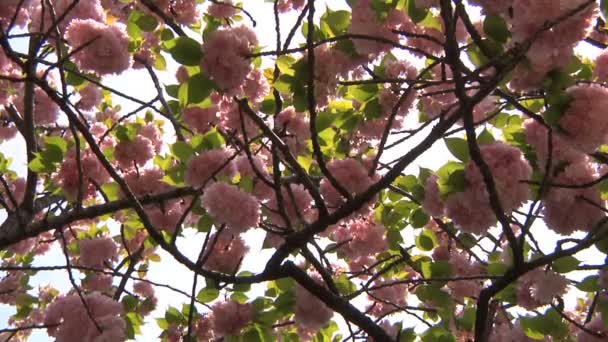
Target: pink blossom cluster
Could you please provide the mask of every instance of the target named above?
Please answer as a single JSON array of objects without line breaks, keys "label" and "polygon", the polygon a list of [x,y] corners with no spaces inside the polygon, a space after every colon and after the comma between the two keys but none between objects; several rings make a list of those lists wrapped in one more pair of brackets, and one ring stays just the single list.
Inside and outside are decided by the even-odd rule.
[{"label": "pink blossom cluster", "polygon": [[601,82],[608,82],[608,49],[604,49],[601,54],[596,57],[595,63],[594,76]]},{"label": "pink blossom cluster", "polygon": [[133,168],[137,165],[141,167],[154,157],[154,146],[152,141],[140,133],[131,140],[123,140],[118,143],[115,148],[114,153],[116,160],[121,167],[126,170]]},{"label": "pink blossom cluster", "polygon": [[586,163],[577,163],[569,165],[552,180],[552,184],[565,185],[579,185],[579,187],[571,188],[567,188],[556,186],[552,186],[548,192],[544,201],[544,220],[548,227],[557,232],[564,235],[568,235],[577,230],[591,231],[597,222],[606,215],[602,209],[604,205],[598,185],[590,186],[583,186],[598,179],[598,175],[590,164]]},{"label": "pink blossom cluster", "polygon": [[216,337],[238,336],[241,331],[253,320],[254,316],[253,308],[251,304],[240,304],[233,300],[218,302],[211,307],[212,315],[211,320],[213,325],[213,329]]},{"label": "pink blossom cluster", "polygon": [[[312,331],[317,331],[326,325],[331,319],[333,315],[333,311],[323,303],[320,299],[298,284],[295,290],[295,321],[300,335],[306,336]],[[314,273],[311,276],[316,283],[322,284],[321,278],[318,274]]]},{"label": "pink blossom cluster", "polygon": [[605,336],[608,336],[608,329],[605,324],[602,316],[598,316],[590,322],[585,325],[585,328],[590,331],[600,333],[604,335],[604,337],[597,337],[585,331],[581,330],[578,333],[577,338],[577,342],[600,342],[605,341]]},{"label": "pink blossom cluster", "polygon": [[55,181],[63,191],[66,196],[71,200],[76,200],[78,196],[79,188],[82,195],[82,199],[86,199],[94,195],[96,191],[96,185],[101,186],[110,181],[110,175],[94,153],[89,149],[80,152],[80,166],[82,170],[82,184],[80,179],[76,150],[71,150],[66,153],[64,161],[60,165],[59,170],[54,176]]},{"label": "pink blossom cluster", "polygon": [[245,244],[242,238],[238,235],[234,235],[229,232],[224,232],[211,235],[205,248],[203,255],[203,260],[206,260],[204,264],[205,268],[212,270],[229,274],[232,274],[237,271],[243,258],[249,249]]},{"label": "pink blossom cluster", "polygon": [[[464,252],[452,251],[449,255],[449,261],[452,271],[452,276],[456,278],[470,276],[477,276],[484,273],[480,264],[475,261],[470,260]],[[478,280],[457,280],[453,281],[449,281],[447,285],[452,295],[456,298],[462,298],[466,297],[475,298],[477,297],[482,288],[482,283]]]},{"label": "pink blossom cluster", "polygon": [[258,43],[256,35],[252,30],[245,26],[240,26],[234,28],[219,30],[212,33],[204,43],[202,47],[204,54],[201,64],[201,69],[213,79],[220,88],[229,92],[238,89],[245,84],[248,75],[252,69],[250,61],[247,57]]},{"label": "pink blossom cluster", "polygon": [[252,194],[261,201],[263,201],[271,199],[274,193],[274,189],[260,178],[260,176],[268,182],[270,178],[267,168],[268,160],[260,154],[251,156],[253,163],[249,161],[249,157],[243,155],[237,158],[235,163],[238,171],[241,177],[252,179],[254,185]]},{"label": "pink blossom cluster", "polygon": [[92,19],[81,20],[77,19],[71,22],[66,31],[65,37],[73,51],[79,49],[74,56],[74,60],[78,67],[83,70],[95,72],[101,75],[116,74],[120,74],[131,66],[132,61],[129,52],[129,38],[126,32],[124,25],[118,23],[108,24],[101,23]]},{"label": "pink blossom cluster", "polygon": [[373,290],[368,291],[369,300],[373,302],[367,307],[367,311],[372,315],[378,317],[388,314],[402,306],[406,306],[408,293],[406,284],[397,282],[392,279],[380,279],[373,283]]},{"label": "pink blossom cluster", "polygon": [[196,0],[159,0],[155,2],[159,8],[167,15],[174,18],[177,23],[184,25],[194,25],[200,20],[201,14],[200,10],[197,6],[198,4]]},{"label": "pink blossom cluster", "polygon": [[232,0],[225,0],[220,3],[213,3],[208,7],[207,12],[210,15],[219,19],[230,18],[237,14],[238,10],[234,4]]},{"label": "pink blossom cluster", "polygon": [[[344,78],[348,77],[350,71],[356,68],[361,62],[354,59],[334,46],[322,45],[314,48],[315,61],[323,61],[315,63],[314,73],[315,81],[315,95],[316,103],[319,108],[325,108],[328,104],[330,99],[335,97],[338,84],[340,77]],[[308,57],[306,54],[303,59],[307,61]]]},{"label": "pink blossom cluster", "polygon": [[[122,304],[116,301],[99,293],[95,292],[94,293],[83,296],[85,306],[80,296],[76,294],[72,294],[56,298],[51,304],[46,307],[44,323],[52,326],[46,329],[49,335],[55,337],[58,342],[85,341],[126,341],[126,326],[124,321],[120,316],[123,312]],[[101,333],[97,328],[101,328]]]},{"label": "pink blossom cluster", "polygon": [[[482,156],[492,175],[502,208],[507,214],[516,209],[528,200],[530,196],[528,186],[521,180],[528,180],[532,174],[532,169],[519,149],[501,142],[480,146]],[[496,217],[490,205],[486,184],[479,169],[473,160],[469,160],[465,168],[465,176],[467,183],[465,191],[450,194],[444,202],[444,214],[464,231],[477,234],[481,234],[496,223]],[[427,185],[423,207],[430,214],[436,217],[441,217],[441,200],[438,193],[439,188],[436,184],[435,177],[430,177],[427,181]]]},{"label": "pink blossom cluster", "polygon": [[[549,30],[544,31],[533,43],[526,56],[529,63],[519,65],[514,72],[514,77],[510,84],[513,89],[520,90],[540,87],[547,73],[553,70],[566,68],[573,55],[575,45],[581,40],[586,37],[597,13],[597,3],[592,3],[576,14],[567,18]],[[529,39],[547,22],[554,21],[564,15],[570,13],[579,6],[583,4],[583,1],[559,1],[555,0],[549,1],[513,0],[512,8],[513,17],[508,17],[512,27],[511,29],[513,42],[520,43]]]},{"label": "pink blossom cluster", "polygon": [[199,133],[205,133],[211,129],[214,126],[218,124],[220,120],[219,115],[219,108],[215,105],[209,106],[211,107],[204,108],[197,106],[191,106],[184,109],[183,114],[184,122],[193,128]]},{"label": "pink blossom cluster", "polygon": [[360,55],[377,55],[387,51],[392,48],[391,42],[397,43],[398,39],[397,35],[391,31],[391,28],[381,22],[372,8],[372,0],[359,0],[352,8],[352,20],[348,32],[352,34],[369,36],[386,40],[389,43],[371,39],[353,39],[355,48]]},{"label": "pink blossom cluster", "polygon": [[216,182],[206,188],[201,200],[202,206],[206,209],[208,214],[214,219],[216,224],[220,225],[224,224],[230,229],[235,232],[240,233],[252,228],[257,227],[260,219],[260,203],[255,197],[239,189],[237,186],[228,184],[224,182]]},{"label": "pink blossom cluster", "polygon": [[340,246],[338,250],[351,260],[355,260],[364,257],[376,255],[387,249],[388,245],[385,234],[385,229],[383,225],[376,222],[374,218],[360,218],[347,221],[334,230],[334,239]]},{"label": "pink blossom cluster", "polygon": [[105,237],[106,238],[84,239],[79,241],[80,252],[79,263],[84,266],[94,268],[105,268],[105,262],[110,264],[118,258],[118,247],[112,239]]},{"label": "pink blossom cluster", "polygon": [[598,85],[582,85],[570,87],[566,90],[571,99],[566,110],[560,118],[558,122],[559,128],[557,131],[561,136],[565,140],[574,147],[583,152],[590,153],[603,144],[608,143],[608,114],[607,110],[608,100],[608,88]]},{"label": "pink blossom cluster", "polygon": [[[282,205],[285,215],[289,221],[290,226],[298,226],[302,224],[308,223],[316,217],[316,210],[313,209],[312,204],[313,200],[312,197],[302,184],[290,184],[289,188],[283,187],[281,192],[282,198]],[[285,227],[288,226],[284,220],[283,216],[279,211],[279,206],[277,197],[274,194],[268,202],[267,205],[271,212],[269,216],[272,223],[276,225]]]},{"label": "pink blossom cluster", "polygon": [[284,13],[293,10],[297,11],[302,9],[306,3],[305,0],[278,0],[277,7],[280,12]]},{"label": "pink blossom cluster", "polygon": [[[57,22],[56,26],[61,34],[65,32],[67,27],[73,21],[78,19],[83,20],[91,19],[100,23],[106,22],[107,18],[99,0],[94,0],[79,2],[73,5],[73,1],[69,0],[54,0],[52,4],[52,10],[47,2],[38,2],[32,1],[30,7],[31,22],[30,27],[31,32],[46,32],[52,29],[53,25]],[[54,36],[54,31],[50,33]]]},{"label": "pink blossom cluster", "polygon": [[187,184],[197,187],[201,187],[212,183],[214,179],[225,177],[231,180],[237,173],[236,167],[233,161],[233,157],[234,153],[230,150],[226,149],[215,149],[204,151],[198,155],[191,158],[188,164],[184,178]]},{"label": "pink blossom cluster", "polygon": [[293,106],[289,106],[278,114],[275,119],[275,128],[287,135],[282,139],[289,147],[292,154],[297,155],[303,154],[307,152],[308,148],[306,141],[310,139],[310,128],[309,119],[305,113],[297,112]]},{"label": "pink blossom cluster", "polygon": [[517,302],[519,306],[531,310],[541,306],[549,304],[555,296],[561,296],[566,292],[568,284],[568,279],[563,276],[552,271],[548,271],[538,268],[523,275],[517,282]]},{"label": "pink blossom cluster", "polygon": [[[352,195],[356,195],[365,192],[373,183],[373,178],[369,176],[369,171],[361,162],[353,158],[337,159],[327,163],[327,167],[330,173],[341,186]],[[338,191],[325,176],[321,181],[320,186],[320,191],[327,203],[331,207],[338,207],[343,204],[344,199]]]},{"label": "pink blossom cluster", "polygon": [[[0,24],[3,30],[6,30],[13,19],[13,16],[15,16],[15,25],[19,27],[24,27],[29,19],[29,10],[28,6],[23,6],[19,7],[21,0],[4,0],[0,2]],[[17,12],[18,7],[20,10]]]}]

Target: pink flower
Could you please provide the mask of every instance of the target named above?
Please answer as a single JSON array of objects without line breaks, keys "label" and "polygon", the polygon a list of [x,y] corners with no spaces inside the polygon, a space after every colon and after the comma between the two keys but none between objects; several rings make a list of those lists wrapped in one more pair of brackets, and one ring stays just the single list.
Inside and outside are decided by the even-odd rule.
[{"label": "pink flower", "polygon": [[[62,19],[58,26],[61,33],[63,33],[71,22],[77,19],[83,20],[90,19],[97,22],[102,23],[106,22],[106,16],[99,0],[94,0],[80,1],[73,6],[73,0],[54,0],[53,6],[55,17],[51,16],[51,10],[46,2],[40,2],[32,9],[32,15],[31,32],[45,32],[50,29],[55,19]],[[44,20],[44,25],[41,29],[41,27]],[[43,8],[40,4],[45,4]],[[44,19],[42,17],[44,13]]]},{"label": "pink flower", "polygon": [[282,13],[287,12],[291,10],[299,10],[303,8],[305,3],[305,0],[278,0],[278,5],[277,3],[278,10]]},{"label": "pink flower", "polygon": [[15,25],[19,27],[23,27],[29,19],[29,13],[27,6],[22,6],[16,16],[15,15],[16,14],[19,3],[20,5],[20,0],[4,0],[0,2],[0,23],[5,31],[13,18],[14,15],[16,17]]},{"label": "pink flower", "polygon": [[[352,9],[352,18],[351,25],[348,32],[352,34],[358,34],[381,38],[390,41],[397,42],[398,40],[397,35],[390,31],[390,29],[377,20],[377,17],[371,6],[372,4],[370,0],[359,0]],[[362,55],[376,55],[389,50],[393,46],[383,42],[365,39],[354,39],[353,42],[358,53]]]},{"label": "pink flower", "polygon": [[608,49],[606,49],[597,57],[595,63],[596,63],[594,71],[594,75],[599,81],[603,82],[607,82],[608,80]]},{"label": "pink flower", "polygon": [[[529,190],[527,185],[520,181],[529,179],[532,174],[532,169],[519,149],[501,142],[481,146],[481,154],[493,177],[502,208],[507,214],[522,205],[529,197]],[[475,162],[470,160],[465,167],[465,175],[467,183],[466,191],[452,194],[446,200],[446,215],[458,226],[464,231],[477,234],[485,232],[488,228],[496,223],[496,217],[490,205],[486,184]]]},{"label": "pink flower", "polygon": [[425,196],[422,205],[422,207],[426,213],[434,217],[440,218],[443,217],[444,207],[443,201],[440,196],[439,186],[437,182],[439,178],[435,175],[431,175],[426,179]]},{"label": "pink flower", "polygon": [[[326,325],[331,319],[333,315],[333,310],[326,306],[320,299],[298,284],[295,290],[296,301],[295,306],[295,321],[299,329],[310,330],[318,330]],[[313,273],[312,278],[319,284],[323,284],[319,276]]]},{"label": "pink flower", "polygon": [[100,274],[93,274],[88,276],[81,283],[83,288],[88,291],[92,291],[105,292],[111,289],[112,287],[113,278],[112,275]]},{"label": "pink flower", "polygon": [[237,235],[233,235],[229,232],[224,232],[218,235],[216,234],[211,235],[204,252],[204,258],[207,258],[204,266],[208,269],[229,274],[236,272],[241,263],[243,258],[249,249],[245,244],[241,237]]},{"label": "pink flower", "polygon": [[146,208],[146,212],[152,224],[155,228],[163,230],[171,234],[174,233],[181,218],[183,214],[185,208],[181,206],[178,201],[173,201],[161,206],[153,205]]},{"label": "pink flower", "polygon": [[[96,292],[89,295],[85,295],[84,299],[87,304],[88,312],[78,295],[74,294],[63,297],[59,297],[49,305],[46,308],[44,323],[49,325],[60,324],[46,329],[49,335],[55,337],[58,342],[85,341],[126,341],[125,322],[119,317],[123,313],[122,304]],[[95,323],[102,329],[101,334],[97,329]],[[95,321],[90,320],[88,311]]]},{"label": "pink flower", "polygon": [[260,217],[260,203],[256,198],[249,194],[240,190],[236,186],[221,182],[216,182],[209,186],[205,191],[201,199],[202,206],[206,209],[209,215],[215,220],[217,225],[226,224],[227,227],[236,232],[243,232],[251,228],[257,227]]},{"label": "pink flower", "polygon": [[563,295],[566,292],[568,281],[565,277],[552,271],[546,271],[540,268],[537,268],[525,274],[518,280],[517,295],[517,303],[525,309],[532,310],[539,306],[550,304],[554,297]]},{"label": "pink flower", "polygon": [[[449,262],[451,266],[453,275],[454,277],[471,276],[480,275],[483,273],[479,264],[471,260],[462,252],[454,252],[449,254]],[[481,282],[477,280],[457,280],[448,282],[448,287],[452,295],[458,298],[468,297],[475,298],[477,297],[482,288]]]},{"label": "pink flower", "polygon": [[[282,187],[282,200],[283,208],[287,217],[292,225],[299,225],[310,221],[314,217],[316,212],[312,207],[312,197],[303,185],[290,184],[289,189],[286,187]],[[273,224],[285,227],[286,225],[283,218],[278,211],[279,207],[277,197],[273,195],[268,203],[268,208],[272,211],[269,216]],[[302,218],[306,222],[300,222]]]},{"label": "pink flower", "polygon": [[[526,134],[527,142],[534,147],[539,165],[542,172],[544,173],[549,154],[548,147],[548,129],[533,119],[528,119],[522,123]],[[561,135],[553,133],[552,136],[552,151],[551,160],[553,168],[559,167],[560,164],[567,163],[583,163],[587,162],[587,158],[585,154],[573,148]]]},{"label": "pink flower", "polygon": [[131,66],[131,57],[128,50],[129,38],[123,25],[118,23],[107,25],[90,19],[84,20],[76,19],[71,22],[67,29],[65,37],[73,50],[81,47],[86,44],[90,44],[74,55],[75,61],[79,68],[89,71],[95,72],[101,75],[114,74],[120,74]]},{"label": "pink flower", "polygon": [[608,88],[598,85],[581,85],[568,88],[567,93],[572,99],[559,121],[559,127],[563,130],[562,137],[576,148],[587,153],[593,152],[597,147],[608,142],[608,113],[606,110],[608,103]]},{"label": "pink flower", "polygon": [[225,0],[220,3],[212,3],[208,8],[208,14],[214,17],[222,19],[226,18],[230,18],[234,16],[238,12],[237,8],[233,4],[233,0]]},{"label": "pink flower", "polygon": [[[568,235],[577,230],[590,231],[598,221],[604,217],[605,215],[602,209],[597,207],[604,207],[604,202],[601,197],[600,191],[597,185],[591,187],[575,188],[566,188],[552,187],[549,191],[544,199],[544,220],[549,228],[563,235]],[[579,185],[591,182],[597,179],[598,175],[588,163],[579,162],[568,166],[553,179],[551,183],[560,184]],[[581,198],[591,201],[597,205],[594,206]]]},{"label": "pink flower", "polygon": [[114,155],[119,165],[125,169],[130,169],[136,164],[139,166],[143,166],[154,157],[154,146],[150,140],[142,135],[138,135],[132,140],[124,140],[119,142],[116,146],[114,151]]},{"label": "pink flower", "polygon": [[187,184],[197,187],[200,187],[209,184],[213,182],[213,178],[226,177],[231,180],[237,173],[236,167],[232,159],[233,157],[233,152],[227,149],[215,149],[202,152],[200,155],[192,157],[188,163],[187,169],[184,177]]},{"label": "pink flower", "polygon": [[108,262],[110,263],[116,259],[118,255],[117,246],[113,240],[109,238],[97,238],[93,239],[79,240],[80,252],[80,256],[79,260],[81,265],[94,268],[105,268],[104,262]]},{"label": "pink flower", "polygon": [[133,291],[137,294],[141,295],[143,297],[154,297],[155,293],[154,287],[149,283],[144,281],[139,281],[133,284]]},{"label": "pink flower", "polygon": [[407,302],[407,285],[403,283],[397,283],[393,280],[387,279],[381,279],[383,280],[378,280],[373,283],[373,287],[376,288],[368,292],[369,298],[373,303],[366,308],[371,315],[378,317],[389,313],[399,308],[399,306],[404,306]]},{"label": "pink flower", "polygon": [[585,325],[585,328],[591,331],[601,333],[605,336],[602,338],[596,337],[582,330],[579,331],[577,337],[577,342],[601,342],[605,341],[606,336],[608,336],[608,329],[605,324],[603,319],[601,316],[597,316],[592,321]]},{"label": "pink flower", "polygon": [[133,193],[139,196],[144,195],[151,195],[156,194],[170,190],[172,187],[161,180],[164,176],[164,172],[157,168],[150,168],[152,169],[139,170],[139,173],[135,170],[130,170],[124,174],[124,179]]},{"label": "pink flower", "polygon": [[[364,192],[373,184],[373,180],[368,174],[368,170],[358,161],[352,158],[348,158],[343,160],[333,160],[327,164],[327,168],[340,185],[350,193],[356,195]],[[339,207],[343,202],[343,198],[338,191],[329,181],[327,178],[323,178],[320,184],[320,191],[323,196],[329,205],[335,207]]]},{"label": "pink flower", "polygon": [[507,13],[508,9],[512,4],[513,0],[469,0],[469,3],[480,6],[485,14],[503,14]]},{"label": "pink flower", "polygon": [[201,69],[209,75],[217,84],[221,89],[229,91],[235,91],[245,83],[247,76],[252,69],[250,61],[247,56],[257,44],[257,39],[254,32],[245,26],[216,31],[212,33],[203,45],[204,56],[201,65]]},{"label": "pink flower", "polygon": [[283,139],[293,154],[297,155],[305,153],[308,149],[306,142],[310,137],[310,129],[309,118],[303,113],[296,112],[294,107],[290,106],[279,113],[275,118],[276,128],[282,131],[285,131],[285,136]]},{"label": "pink flower", "polygon": [[389,247],[385,237],[385,230],[384,226],[378,223],[372,218],[362,218],[348,221],[343,225],[339,226],[334,233],[335,240],[340,246],[339,251],[352,260],[362,257],[375,255],[384,251]]},{"label": "pink flower", "polygon": [[230,301],[218,302],[212,306],[212,317],[214,332],[217,337],[225,337],[238,335],[249,322],[253,320],[254,311],[251,304],[240,304],[232,300]]},{"label": "pink flower", "polygon": [[218,124],[220,120],[217,106],[212,106],[207,108],[203,108],[196,106],[192,106],[185,109],[183,113],[184,122],[191,126],[193,128],[199,133],[205,133],[211,129],[214,126]]},{"label": "pink flower", "polygon": [[254,103],[259,103],[263,101],[266,96],[270,93],[270,87],[267,80],[264,75],[263,71],[258,68],[250,72],[243,86],[243,91],[244,95],[248,98],[248,100]]},{"label": "pink flower", "polygon": [[93,109],[102,102],[103,98],[103,93],[101,89],[96,85],[91,83],[79,91],[81,98],[78,104],[78,107],[83,110],[89,110]]}]

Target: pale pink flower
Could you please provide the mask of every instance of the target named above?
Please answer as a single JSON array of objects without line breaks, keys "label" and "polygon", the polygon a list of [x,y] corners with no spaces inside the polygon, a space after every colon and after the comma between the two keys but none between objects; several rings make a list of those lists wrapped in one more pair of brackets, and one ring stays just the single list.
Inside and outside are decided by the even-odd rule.
[{"label": "pale pink flower", "polygon": [[282,13],[287,12],[291,10],[299,10],[303,8],[306,2],[305,0],[278,0],[278,5],[277,3],[278,10]]},{"label": "pale pink flower", "polygon": [[[538,162],[542,172],[544,173],[547,161],[549,156],[548,146],[548,129],[535,120],[531,119],[527,119],[523,124],[526,135],[526,139],[529,144],[533,146],[536,152]],[[551,160],[553,168],[557,167],[561,164],[566,163],[585,163],[588,159],[585,154],[575,149],[559,134],[552,133],[552,151]]]},{"label": "pale pink flower", "polygon": [[[295,322],[299,329],[310,330],[318,330],[326,325],[331,319],[333,315],[333,311],[323,303],[320,299],[298,284],[295,290]],[[319,284],[323,284],[319,276],[313,273],[312,278]]]},{"label": "pale pink flower", "polygon": [[[462,252],[455,252],[450,253],[449,260],[452,269],[453,277],[482,275],[482,270],[478,263],[472,261]],[[457,298],[469,297],[473,298],[477,297],[482,288],[481,282],[477,280],[457,280],[455,281],[450,281],[447,285],[452,295]]]},{"label": "pale pink flower", "polygon": [[210,35],[203,45],[204,56],[201,63],[201,69],[209,75],[217,84],[221,89],[229,91],[235,91],[245,83],[247,76],[252,69],[251,63],[247,56],[257,44],[257,39],[254,32],[250,29],[244,26],[221,30],[216,31]]},{"label": "pale pink flower", "polygon": [[[508,213],[517,208],[527,201],[530,195],[528,185],[520,181],[529,179],[532,174],[532,169],[519,149],[504,143],[499,142],[481,146],[481,154],[493,177],[497,193],[503,210]],[[496,223],[496,217],[490,205],[486,184],[475,162],[470,160],[465,167],[465,176],[468,184],[465,191],[452,194],[446,199],[446,214],[461,230],[472,233],[480,234]]]},{"label": "pale pink flower", "polygon": [[555,296],[562,296],[566,291],[568,284],[568,280],[563,276],[552,271],[546,271],[540,268],[536,268],[519,278],[517,284],[517,301],[518,305],[529,310],[532,310],[539,306],[550,304]]},{"label": "pale pink flower", "polygon": [[198,106],[194,106],[188,107],[183,111],[183,116],[184,122],[191,126],[196,132],[201,133],[205,133],[211,129],[214,126],[218,124],[220,120],[218,107],[216,105],[207,108],[203,108]]},{"label": "pale pink flower", "polygon": [[584,331],[580,330],[577,336],[577,342],[602,342],[606,341],[606,336],[608,336],[608,328],[604,322],[601,316],[597,316],[597,317],[587,324],[585,326],[586,329],[596,332],[604,334],[603,338],[596,337]]},{"label": "pale pink flower", "polygon": [[187,184],[197,187],[200,187],[209,184],[213,181],[213,177],[217,178],[224,177],[231,179],[235,176],[237,172],[236,167],[233,161],[233,152],[227,149],[216,149],[204,151],[197,156],[192,157],[188,163],[184,178]]},{"label": "pale pink flower", "polygon": [[264,99],[270,92],[270,87],[268,82],[262,70],[258,68],[250,72],[245,81],[243,87],[243,91],[244,95],[248,98],[248,100],[254,103],[261,103]]},{"label": "pale pink flower", "polygon": [[243,232],[251,228],[257,227],[260,217],[260,203],[254,196],[242,191],[235,186],[222,182],[215,182],[206,189],[201,199],[202,206],[206,209],[209,215],[214,219],[216,224],[226,224],[227,227],[236,232]]},{"label": "pale pink flower", "polygon": [[154,146],[150,140],[142,135],[138,135],[132,140],[124,140],[119,142],[116,146],[114,151],[114,155],[119,165],[125,169],[130,169],[136,164],[139,166],[143,166],[154,157]]},{"label": "pale pink flower", "polygon": [[253,320],[254,312],[252,305],[248,303],[246,304],[240,304],[237,302],[232,300],[230,301],[219,302],[213,305],[211,309],[212,313],[213,328],[216,336],[221,337],[225,337],[239,335],[243,328],[249,324],[249,322]]},{"label": "pale pink flower", "polygon": [[[352,34],[357,34],[380,38],[394,42],[398,41],[397,35],[390,30],[390,28],[384,25],[378,20],[376,15],[371,6],[372,2],[369,0],[359,0],[352,9],[352,20],[348,32]],[[352,39],[358,53],[362,55],[376,55],[391,49],[392,45],[383,42],[365,39]]]},{"label": "pale pink flower", "polygon": [[[312,197],[302,184],[290,184],[289,189],[283,186],[281,191],[283,208],[288,219],[292,225],[298,225],[308,222],[316,215],[312,205],[313,200]],[[278,226],[287,226],[283,218],[278,211],[279,207],[277,197],[273,195],[267,205],[271,212],[269,216],[272,223]],[[301,222],[302,218],[305,222]]]},{"label": "pale pink flower", "polygon": [[[333,160],[327,164],[327,168],[340,185],[353,195],[359,194],[365,191],[373,184],[373,180],[368,174],[368,170],[358,160],[351,158],[340,160]],[[320,185],[320,192],[330,206],[337,207],[343,203],[343,198],[338,191],[329,181],[327,178],[323,178]]]},{"label": "pale pink flower", "polygon": [[145,195],[151,195],[156,194],[170,190],[172,188],[167,183],[163,182],[164,172],[157,168],[152,168],[138,171],[134,170],[129,170],[124,175],[124,179],[133,193],[138,196]]},{"label": "pale pink flower", "polygon": [[[17,10],[20,0],[4,0],[0,2],[0,25],[2,25],[3,29],[6,30]],[[16,20],[15,22],[16,26],[21,27],[25,26],[25,25],[29,19],[29,10],[28,6],[22,6],[16,16]]]},{"label": "pale pink flower", "polygon": [[112,287],[113,278],[112,275],[100,274],[93,274],[84,279],[81,283],[83,288],[88,291],[92,291],[105,292],[111,289]]},{"label": "pale pink flower", "polygon": [[59,297],[49,305],[46,308],[44,323],[50,325],[59,324],[59,326],[54,326],[46,329],[49,335],[55,337],[58,342],[85,341],[126,341],[126,329],[124,320],[119,317],[123,313],[122,304],[111,299],[101,294],[95,292],[84,297],[86,303],[90,313],[97,324],[102,330],[101,334],[97,329],[95,323],[89,318],[89,314],[78,295],[74,294]]},{"label": "pale pink flower", "polygon": [[422,203],[422,207],[426,213],[431,216],[439,218],[443,217],[444,207],[443,201],[440,196],[439,187],[437,183],[438,179],[437,175],[431,175],[426,179],[425,195],[424,199]]},{"label": "pale pink flower", "polygon": [[283,139],[288,146],[291,152],[296,155],[302,154],[306,152],[308,148],[306,142],[311,137],[309,119],[305,113],[296,112],[294,107],[290,106],[279,113],[275,118],[276,128],[281,131],[285,131],[285,136]]},{"label": "pale pink flower", "polygon": [[334,235],[336,243],[340,244],[339,251],[352,260],[362,257],[374,255],[378,254],[384,251],[389,247],[385,235],[385,229],[383,225],[377,222],[372,218],[361,218],[348,221],[335,230]]},{"label": "pale pink flower", "polygon": [[80,255],[79,260],[81,265],[94,268],[104,268],[106,262],[112,263],[118,256],[117,244],[111,238],[96,238],[94,239],[85,239],[79,241],[80,251]]},{"label": "pale pink flower", "polygon": [[213,3],[207,8],[207,13],[212,16],[220,19],[229,18],[233,17],[238,11],[234,5],[232,0],[224,0],[220,3]]},{"label": "pale pink flower", "polygon": [[375,280],[372,287],[376,288],[368,292],[369,300],[374,302],[365,309],[371,314],[376,317],[385,315],[399,308],[399,306],[404,306],[407,302],[407,285],[403,283],[395,283],[396,280],[386,279]]},{"label": "pale pink flower", "polygon": [[65,37],[72,49],[76,49],[86,44],[90,44],[75,54],[74,59],[78,67],[86,71],[92,71],[101,75],[114,74],[120,74],[131,66],[131,57],[128,50],[129,38],[123,25],[116,23],[109,25],[97,22],[91,19],[84,20],[76,19],[71,22],[66,31]]},{"label": "pale pink flower", "polygon": [[[101,23],[106,22],[106,16],[99,0],[93,0],[81,1],[75,4],[73,0],[53,0],[54,18],[51,14],[51,10],[46,2],[40,2],[31,10],[32,20],[30,28],[32,32],[47,32],[56,19],[62,19],[57,26],[62,34],[71,22],[77,19],[84,20],[89,19]],[[40,5],[44,3],[44,8]],[[44,18],[41,17],[44,12]],[[44,26],[42,26],[44,20]]]},{"label": "pale pink flower", "polygon": [[91,110],[102,102],[103,98],[103,93],[101,89],[96,85],[91,83],[79,91],[81,98],[78,103],[78,107],[83,110]]},{"label": "pale pink flower", "polygon": [[154,147],[154,151],[158,154],[161,150],[163,144],[162,135],[158,127],[151,123],[141,127],[139,131],[139,135],[144,136],[142,137],[148,138]]},{"label": "pale pink flower", "polygon": [[[608,142],[608,88],[598,85],[582,85],[569,88],[566,93],[573,99],[569,103],[567,108],[559,120],[559,127],[563,130],[562,137],[576,148],[587,153],[593,152],[597,147]],[[556,131],[560,134],[560,129]]]},{"label": "pale pink flower", "polygon": [[[544,220],[549,228],[563,235],[568,235],[577,230],[590,231],[598,221],[602,219],[605,215],[602,209],[596,206],[604,207],[604,202],[601,198],[600,190],[597,184],[591,187],[569,188],[552,187],[548,192],[544,200]],[[568,166],[553,179],[552,183],[558,184],[575,185],[582,185],[593,181],[597,179],[598,175],[588,163],[579,162]],[[597,206],[591,204],[582,199],[583,198],[596,204]]]},{"label": "pale pink flower", "polygon": [[595,63],[594,75],[599,81],[604,82],[608,82],[608,49],[606,49],[596,58]]}]

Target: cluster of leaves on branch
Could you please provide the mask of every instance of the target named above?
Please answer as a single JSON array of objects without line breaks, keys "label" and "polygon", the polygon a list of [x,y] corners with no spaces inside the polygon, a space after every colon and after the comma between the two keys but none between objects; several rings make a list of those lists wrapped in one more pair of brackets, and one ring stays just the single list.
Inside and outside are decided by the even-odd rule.
[{"label": "cluster of leaves on branch", "polygon": [[[136,338],[157,324],[163,341],[335,341],[365,339],[372,341],[606,341],[608,336],[608,271],[603,260],[608,252],[607,206],[608,188],[608,52],[607,2],[592,0],[348,0],[338,10],[314,0],[273,0],[263,18],[255,18],[247,9],[263,5],[262,1],[200,0],[0,0],[0,158],[0,302],[16,309],[0,333],[4,341],[24,341],[37,328],[59,341],[122,341]],[[171,279],[150,279],[150,263],[178,262],[191,272],[192,288],[182,289]],[[129,82],[129,69],[138,69],[156,93],[152,99],[142,98],[136,83],[128,93],[112,87],[108,75]],[[67,277],[72,287],[64,292],[49,286],[33,288],[33,279],[48,272]],[[417,175],[405,172],[428,161],[429,153],[445,146],[451,155],[432,155],[444,165],[435,170],[420,167]],[[183,306],[160,307],[155,293],[160,288],[174,292]],[[53,250],[64,256],[55,266],[39,264]],[[27,170],[20,175],[10,157],[23,154]],[[274,32],[257,31],[256,20],[274,21]],[[575,53],[577,46],[597,51],[596,61]],[[582,264],[580,251],[594,254],[599,262]],[[198,239],[197,251],[184,250],[183,243]],[[261,46],[261,36],[273,35],[271,46]],[[546,248],[547,230],[559,238]],[[259,272],[246,268],[251,264],[264,265]],[[136,109],[127,111],[118,103],[130,103]],[[566,305],[567,298],[576,298],[576,306]],[[8,146],[21,146],[21,151],[6,151]]]}]

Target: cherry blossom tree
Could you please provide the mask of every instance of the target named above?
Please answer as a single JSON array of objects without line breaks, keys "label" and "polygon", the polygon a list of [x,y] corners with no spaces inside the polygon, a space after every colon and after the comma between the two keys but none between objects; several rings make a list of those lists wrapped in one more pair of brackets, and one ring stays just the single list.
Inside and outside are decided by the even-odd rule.
[{"label": "cherry blossom tree", "polygon": [[[357,0],[338,1],[290,0],[251,1],[213,0],[1,0],[0,11],[0,304],[15,311],[0,330],[2,341],[25,341],[35,331],[43,331],[58,342],[135,340],[157,325],[161,341],[606,341],[608,337],[608,228],[607,223],[608,175],[608,1],[586,0]],[[177,279],[152,279],[148,269],[155,263],[174,263],[183,267],[192,286],[184,289]],[[136,70],[146,76],[156,95],[147,100],[128,74]],[[47,273],[69,279],[69,290],[33,281]],[[160,306],[159,288],[172,291],[175,305]],[[39,263],[55,251],[63,256],[52,265]],[[113,85],[117,79],[131,87],[128,93]],[[258,29],[260,21],[271,23],[272,31]],[[21,154],[27,167],[18,173]],[[268,8],[260,17],[251,9]],[[431,159],[436,167],[423,167]]]}]

